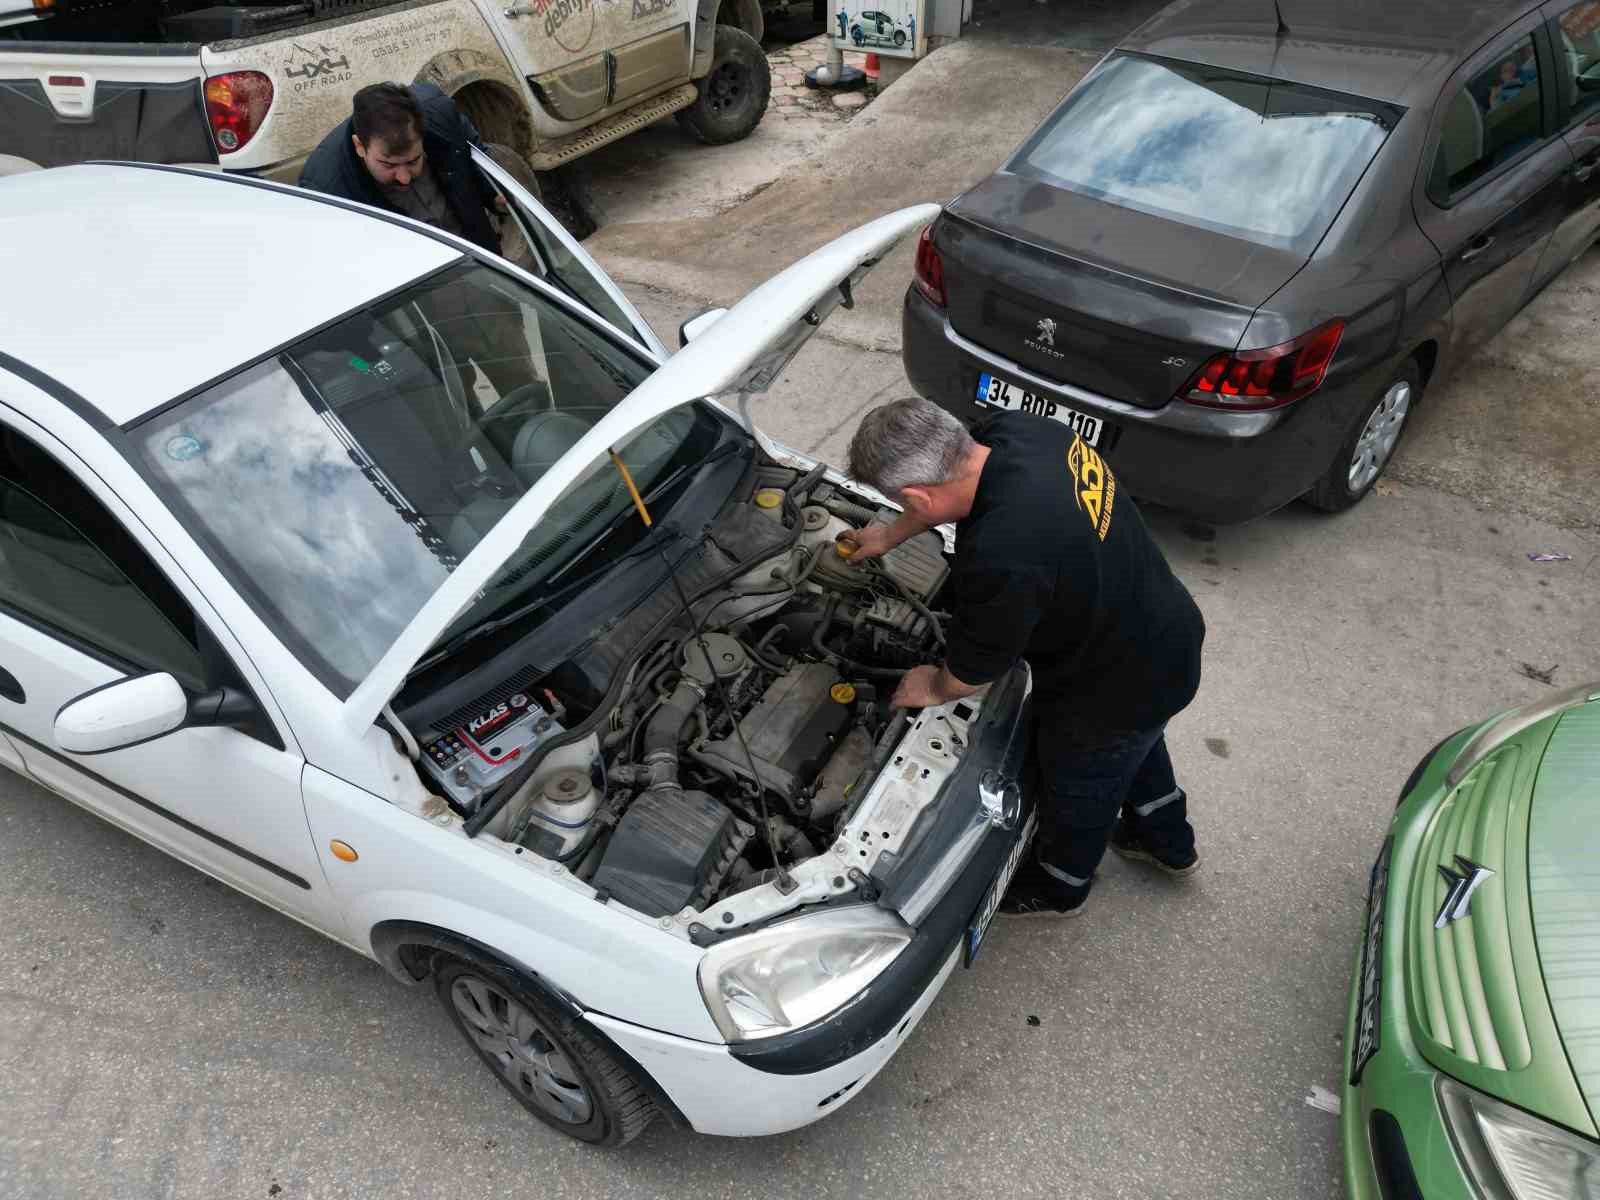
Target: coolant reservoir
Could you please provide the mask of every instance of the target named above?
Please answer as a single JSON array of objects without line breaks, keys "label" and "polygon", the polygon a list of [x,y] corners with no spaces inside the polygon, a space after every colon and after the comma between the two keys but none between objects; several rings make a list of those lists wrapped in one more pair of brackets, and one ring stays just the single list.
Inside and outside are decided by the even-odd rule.
[{"label": "coolant reservoir", "polygon": [[540,777],[533,786],[526,815],[526,829],[517,840],[526,847],[546,857],[560,857],[575,848],[585,833],[599,806],[600,798],[592,783],[587,768],[567,767]]},{"label": "coolant reservoir", "polygon": [[753,498],[753,502],[759,511],[775,521],[782,521],[782,506],[784,494],[782,490],[775,488],[762,488],[757,491]]}]

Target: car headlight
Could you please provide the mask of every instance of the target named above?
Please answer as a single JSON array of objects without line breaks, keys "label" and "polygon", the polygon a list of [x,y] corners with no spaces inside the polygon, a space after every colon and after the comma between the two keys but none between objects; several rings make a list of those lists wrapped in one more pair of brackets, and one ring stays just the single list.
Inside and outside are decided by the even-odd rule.
[{"label": "car headlight", "polygon": [[1461,1161],[1482,1196],[1495,1200],[1600,1200],[1600,1145],[1441,1076],[1437,1086],[1440,1108]]},{"label": "car headlight", "polygon": [[809,1024],[843,1007],[889,966],[911,940],[911,931],[891,913],[875,907],[863,905],[799,917],[757,932],[737,937],[708,950],[699,967],[699,984],[709,1010],[721,1033],[730,1041],[744,1041],[779,1035]]}]

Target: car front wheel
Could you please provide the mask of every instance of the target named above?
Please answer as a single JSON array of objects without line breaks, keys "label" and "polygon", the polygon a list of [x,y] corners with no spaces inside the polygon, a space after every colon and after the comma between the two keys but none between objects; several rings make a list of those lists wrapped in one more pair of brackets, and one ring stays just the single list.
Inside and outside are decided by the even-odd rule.
[{"label": "car front wheel", "polygon": [[1365,496],[1388,466],[1411,412],[1422,393],[1422,378],[1414,360],[1406,360],[1353,426],[1325,475],[1305,497],[1309,504],[1324,511],[1335,512],[1350,508]]},{"label": "car front wheel", "polygon": [[509,971],[449,958],[434,973],[436,992],[459,1030],[498,1079],[535,1117],[561,1132],[591,1144],[619,1146],[630,1141],[646,1128],[657,1112],[652,1099],[630,1070],[574,1017],[560,1012]]}]

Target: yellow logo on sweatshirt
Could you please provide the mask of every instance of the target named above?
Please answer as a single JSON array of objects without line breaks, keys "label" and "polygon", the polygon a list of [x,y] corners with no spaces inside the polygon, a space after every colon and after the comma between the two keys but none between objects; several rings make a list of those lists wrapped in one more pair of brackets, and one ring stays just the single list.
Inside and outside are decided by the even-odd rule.
[{"label": "yellow logo on sweatshirt", "polygon": [[1067,451],[1067,464],[1075,483],[1074,495],[1079,509],[1087,515],[1098,537],[1103,541],[1110,528],[1116,488],[1115,479],[1101,456],[1075,435]]}]

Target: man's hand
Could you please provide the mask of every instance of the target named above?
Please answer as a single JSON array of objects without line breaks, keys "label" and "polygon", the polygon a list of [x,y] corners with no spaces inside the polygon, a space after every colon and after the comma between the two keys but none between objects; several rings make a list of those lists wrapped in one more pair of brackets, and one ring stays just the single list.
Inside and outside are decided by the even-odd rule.
[{"label": "man's hand", "polygon": [[496,194],[494,198],[494,207],[499,214],[508,214],[510,210],[506,198],[502,195]]},{"label": "man's hand", "polygon": [[903,676],[891,700],[891,708],[924,708],[944,702],[935,688],[942,669],[931,665],[923,665],[912,669]]},{"label": "man's hand", "polygon": [[975,694],[986,686],[968,684],[951,674],[946,666],[923,665],[912,669],[903,676],[891,700],[891,708],[923,708],[944,703]]},{"label": "man's hand", "polygon": [[850,562],[858,562],[881,556],[894,548],[900,540],[893,537],[890,526],[874,523],[860,529],[852,529],[838,535],[837,542]]}]

